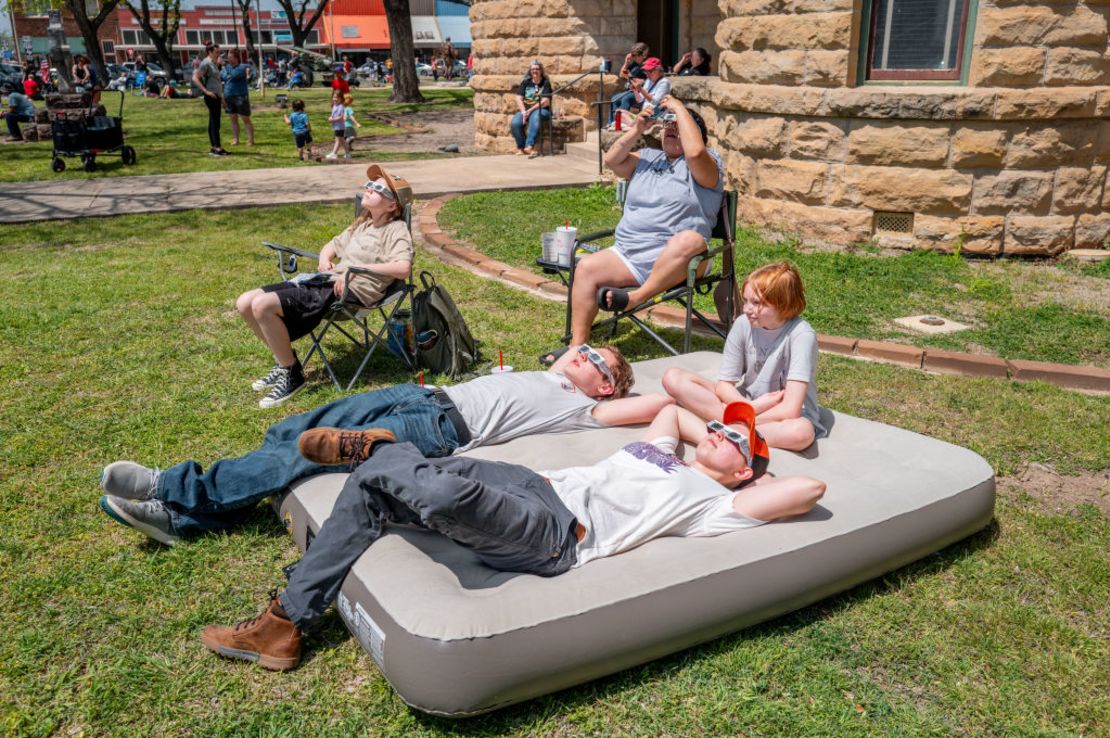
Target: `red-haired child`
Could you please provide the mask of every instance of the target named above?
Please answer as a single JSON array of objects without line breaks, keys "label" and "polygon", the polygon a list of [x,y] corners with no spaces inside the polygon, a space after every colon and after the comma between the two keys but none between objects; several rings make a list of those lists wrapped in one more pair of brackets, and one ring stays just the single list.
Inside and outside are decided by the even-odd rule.
[{"label": "red-haired child", "polygon": [[720,420],[727,404],[737,401],[750,401],[757,414],[757,425],[769,445],[789,450],[801,450],[828,433],[821,420],[815,383],[818,348],[815,330],[800,315],[806,307],[804,287],[797,269],[784,260],[761,267],[747,277],[741,290],[743,316],[737,318],[727,337],[717,379],[713,382],[687,370],[672,367],[663,377],[664,387],[678,404],[709,420]]}]

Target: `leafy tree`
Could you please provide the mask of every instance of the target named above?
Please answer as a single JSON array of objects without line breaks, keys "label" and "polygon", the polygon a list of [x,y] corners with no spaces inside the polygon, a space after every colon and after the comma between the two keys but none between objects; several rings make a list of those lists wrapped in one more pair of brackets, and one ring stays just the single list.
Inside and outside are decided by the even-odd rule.
[{"label": "leafy tree", "polygon": [[254,45],[254,38],[252,32],[250,16],[252,8],[252,0],[234,0],[240,12],[241,23],[245,32],[247,61],[257,61],[257,51]]},{"label": "leafy tree", "polygon": [[171,80],[178,66],[173,50],[174,43],[180,23],[180,0],[121,0],[154,45],[161,64]]},{"label": "leafy tree", "polygon": [[[309,35],[326,8],[328,0],[277,0],[278,4],[284,10],[293,41],[293,46],[303,48]],[[314,9],[310,13],[309,8],[314,5]]]},{"label": "leafy tree", "polygon": [[99,7],[95,15],[90,16],[88,5],[82,0],[63,0],[62,7],[71,14],[80,30],[86,50],[86,54],[101,84],[106,86],[108,79],[107,71],[98,35],[99,29],[104,22],[115,12],[120,0],[99,0]]}]

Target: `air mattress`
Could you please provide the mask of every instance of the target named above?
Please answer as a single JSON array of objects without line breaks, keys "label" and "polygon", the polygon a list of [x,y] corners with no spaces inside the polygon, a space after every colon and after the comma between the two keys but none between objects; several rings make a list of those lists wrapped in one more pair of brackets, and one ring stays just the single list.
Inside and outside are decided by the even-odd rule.
[{"label": "air mattress", "polygon": [[[972,451],[915,433],[839,413],[830,413],[831,433],[804,454],[773,451],[770,470],[777,475],[805,474],[827,482],[827,491],[819,506],[805,516],[711,538],[662,538],[619,556],[598,560],[554,578],[499,572],[485,567],[471,553],[436,533],[403,529],[385,535],[362,556],[343,585],[337,611],[406,704],[432,714],[461,717],[485,712],[619,671],[797,609],[932,553],[985,527],[993,516],[994,475],[986,461]],[[638,438],[643,429],[614,428],[567,435],[531,437],[472,451],[470,455],[519,463],[538,469],[589,464]],[[326,473],[297,483],[276,504],[302,550],[329,515],[346,475]],[[720,354],[703,352],[636,363],[637,392],[658,391],[664,369],[678,365],[714,378]]]}]

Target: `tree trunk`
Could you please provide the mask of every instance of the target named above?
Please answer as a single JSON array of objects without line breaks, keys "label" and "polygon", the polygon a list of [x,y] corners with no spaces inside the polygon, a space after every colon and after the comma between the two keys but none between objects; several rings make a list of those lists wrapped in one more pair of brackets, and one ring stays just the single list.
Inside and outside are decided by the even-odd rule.
[{"label": "tree trunk", "polygon": [[391,54],[393,62],[393,90],[390,102],[406,102],[417,103],[425,101],[419,89],[419,84],[414,63],[415,57],[409,0],[384,0],[384,4],[391,41]]},{"label": "tree trunk", "polygon": [[74,19],[79,28],[86,47],[86,53],[102,87],[106,87],[110,80],[108,76],[102,49],[98,37],[99,28],[116,9],[120,0],[103,0],[95,17],[89,18],[87,5],[80,0],[65,0],[64,5]]},{"label": "tree trunk", "polygon": [[[304,21],[308,6],[312,0],[276,0],[285,13],[293,42],[293,47],[304,48],[309,34],[326,8],[328,0],[317,0],[317,6],[307,21]],[[295,1],[299,8],[294,7]]]},{"label": "tree trunk", "polygon": [[241,12],[241,20],[246,39],[246,53],[248,62],[257,62],[257,55],[252,34],[250,15],[251,7],[251,0],[235,0]]},{"label": "tree trunk", "polygon": [[179,66],[172,52],[173,40],[176,36],[180,23],[180,0],[159,0],[161,16],[156,30],[151,18],[150,0],[139,0],[138,6],[131,0],[122,0],[135,19],[154,45],[160,62],[167,75],[167,81],[175,79],[175,72]]}]

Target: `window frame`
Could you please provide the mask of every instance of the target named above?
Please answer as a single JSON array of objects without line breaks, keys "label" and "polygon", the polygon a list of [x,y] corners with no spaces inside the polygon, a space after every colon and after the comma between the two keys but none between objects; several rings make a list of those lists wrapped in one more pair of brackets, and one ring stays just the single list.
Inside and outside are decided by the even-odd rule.
[{"label": "window frame", "polygon": [[874,70],[871,64],[876,50],[874,41],[879,15],[875,10],[878,0],[863,0],[860,25],[860,43],[857,70],[857,84],[895,85],[913,83],[949,85],[954,84],[967,85],[979,0],[955,0],[962,5],[963,20],[957,42],[959,47],[956,56],[956,66],[951,70]]}]

